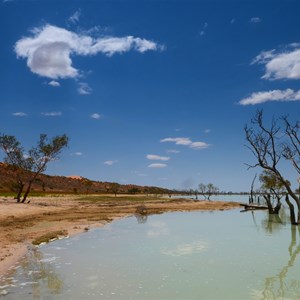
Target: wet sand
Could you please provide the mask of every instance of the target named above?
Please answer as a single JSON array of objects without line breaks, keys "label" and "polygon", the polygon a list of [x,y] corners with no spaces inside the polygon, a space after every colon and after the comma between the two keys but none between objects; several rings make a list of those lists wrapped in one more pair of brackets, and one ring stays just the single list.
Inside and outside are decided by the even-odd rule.
[{"label": "wet sand", "polygon": [[225,210],[239,207],[239,203],[232,202],[210,201],[199,201],[195,200],[159,198],[140,196],[120,196],[116,197],[100,196],[76,196],[70,196],[32,197],[29,204],[21,204],[10,198],[0,198],[0,276],[2,275],[21,258],[32,245],[33,240],[48,233],[56,231],[65,230],[67,235],[74,235],[86,231],[91,228],[96,227],[100,227],[114,220],[136,214],[137,207],[143,205],[146,207],[148,214],[153,214],[166,212],[179,211],[216,210]]}]

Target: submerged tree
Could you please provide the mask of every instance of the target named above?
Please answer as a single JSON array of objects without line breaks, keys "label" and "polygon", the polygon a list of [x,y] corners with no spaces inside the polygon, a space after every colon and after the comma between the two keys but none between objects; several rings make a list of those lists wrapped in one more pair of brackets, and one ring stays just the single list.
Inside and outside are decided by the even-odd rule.
[{"label": "submerged tree", "polygon": [[[0,135],[0,147],[6,155],[5,162],[9,163],[16,171],[17,181],[19,185],[19,191],[17,196],[18,202],[24,203],[26,200],[31,190],[32,185],[39,175],[46,170],[48,163],[59,158],[59,156],[64,148],[67,147],[69,139],[66,135],[57,136],[48,141],[47,134],[41,134],[36,147],[32,147],[26,155],[22,146],[21,148],[20,142],[13,136],[5,135]],[[21,195],[26,185],[25,192],[21,201]]]},{"label": "submerged tree", "polygon": [[[264,170],[262,174],[261,174],[259,178],[261,183],[262,183],[262,188],[263,196],[266,201],[268,208],[270,214],[278,214],[280,210],[282,204],[281,203],[281,199],[286,191],[284,184],[270,171],[268,170]],[[276,205],[275,203],[275,207],[272,202],[272,199],[275,199]],[[289,184],[290,186],[290,182],[286,182]]]},{"label": "submerged tree", "polygon": [[[287,159],[291,161],[298,172],[296,165],[299,166],[299,151],[300,147],[299,140],[299,130],[300,128],[298,122],[292,126],[287,117],[279,119],[273,119],[269,128],[264,123],[262,110],[258,110],[255,116],[251,121],[251,126],[246,125],[244,129],[249,148],[256,159],[256,163],[253,165],[248,165],[249,168],[260,167],[268,172],[279,182],[280,182],[287,192],[286,201],[290,208],[291,224],[297,224],[300,220],[300,200],[291,188],[289,181],[286,180],[279,168],[279,162],[283,159]],[[294,205],[289,201],[289,196],[293,199],[297,206],[298,210],[298,218],[295,217]],[[283,125],[278,125],[280,121],[283,121]]]},{"label": "submerged tree", "polygon": [[206,184],[202,183],[201,182],[198,186],[199,190],[199,194],[203,195],[205,199],[210,200],[210,197],[213,195],[218,193],[219,192],[219,188],[215,186],[211,183]]}]

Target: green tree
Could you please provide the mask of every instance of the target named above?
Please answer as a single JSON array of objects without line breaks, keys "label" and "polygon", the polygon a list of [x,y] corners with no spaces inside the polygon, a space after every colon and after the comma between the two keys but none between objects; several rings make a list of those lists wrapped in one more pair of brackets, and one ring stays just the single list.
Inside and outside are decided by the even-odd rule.
[{"label": "green tree", "polygon": [[[268,170],[264,170],[260,176],[259,179],[262,184],[261,188],[264,195],[263,195],[267,203],[270,215],[271,214],[278,214],[281,207],[281,199],[283,196],[286,190],[284,185],[274,174],[274,173]],[[272,203],[271,198],[275,198],[276,202],[275,208]],[[289,181],[288,184],[290,185]]]},{"label": "green tree", "polygon": [[[17,176],[17,181],[20,187],[17,198],[19,202],[25,202],[31,190],[32,185],[39,175],[46,170],[48,163],[57,160],[63,149],[68,146],[69,139],[66,135],[56,136],[49,140],[46,134],[41,134],[37,146],[30,149],[26,155],[18,140],[14,136],[4,135],[0,135],[0,147],[6,155],[4,160],[15,168]],[[26,186],[22,201],[20,200],[22,192],[25,187]]]},{"label": "green tree", "polygon": [[110,186],[110,191],[115,194],[115,198],[117,195],[118,191],[120,187],[120,184],[116,183],[111,183]]},{"label": "green tree", "polygon": [[199,194],[201,194],[205,199],[210,200],[210,197],[213,195],[218,193],[219,192],[219,188],[215,186],[211,183],[206,184],[202,183],[201,182],[198,186],[199,190]]}]

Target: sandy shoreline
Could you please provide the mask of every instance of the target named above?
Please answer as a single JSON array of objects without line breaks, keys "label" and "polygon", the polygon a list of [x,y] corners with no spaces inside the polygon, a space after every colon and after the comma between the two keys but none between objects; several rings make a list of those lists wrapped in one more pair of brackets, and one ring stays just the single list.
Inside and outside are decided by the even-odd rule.
[{"label": "sandy shoreline", "polygon": [[137,207],[145,205],[149,214],[176,211],[219,210],[231,209],[239,207],[239,203],[230,202],[212,201],[198,201],[179,199],[152,199],[150,197],[142,201],[128,200],[128,197],[105,197],[101,199],[91,196],[86,199],[82,200],[81,196],[63,196],[59,197],[37,197],[31,198],[30,204],[23,204],[15,203],[15,200],[7,198],[0,198],[0,277],[4,275],[29,249],[33,240],[50,232],[62,230],[66,230],[69,236],[81,233],[93,227],[100,227],[114,220],[135,214]]}]

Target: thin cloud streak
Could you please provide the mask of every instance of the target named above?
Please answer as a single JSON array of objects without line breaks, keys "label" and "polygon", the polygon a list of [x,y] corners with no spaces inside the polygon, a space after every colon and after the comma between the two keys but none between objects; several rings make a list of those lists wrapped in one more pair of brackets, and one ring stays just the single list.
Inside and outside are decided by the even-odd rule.
[{"label": "thin cloud streak", "polygon": [[163,168],[167,167],[167,164],[159,163],[154,163],[147,166],[150,168]]},{"label": "thin cloud streak", "polygon": [[239,102],[240,105],[255,105],[273,101],[281,102],[298,101],[300,100],[300,90],[296,91],[295,91],[291,89],[288,89],[284,90],[274,90],[263,92],[259,92],[253,93],[248,97],[241,100]]},{"label": "thin cloud streak", "polygon": [[41,113],[41,115],[46,116],[55,117],[63,115],[62,114],[62,112],[45,112]]},{"label": "thin cloud streak", "polygon": [[176,144],[176,145],[180,145],[187,146],[190,148],[199,150],[208,148],[211,145],[204,142],[199,141],[195,142],[194,142],[189,138],[183,137],[179,137],[177,138],[165,138],[160,140],[160,142],[172,142]]},{"label": "thin cloud streak", "polygon": [[157,160],[166,161],[170,160],[170,157],[161,156],[157,155],[148,154],[146,157],[147,159],[152,160]]},{"label": "thin cloud streak", "polygon": [[27,113],[21,112],[16,112],[11,114],[14,116],[21,117],[27,116]]}]

